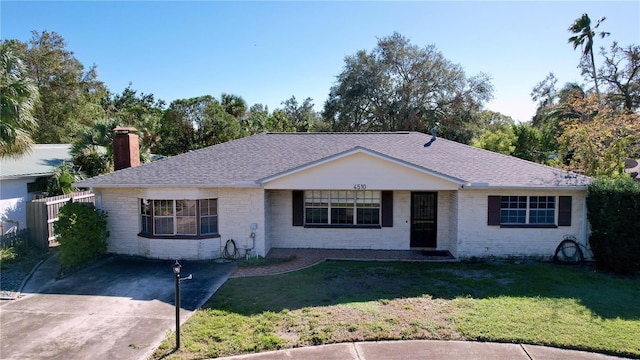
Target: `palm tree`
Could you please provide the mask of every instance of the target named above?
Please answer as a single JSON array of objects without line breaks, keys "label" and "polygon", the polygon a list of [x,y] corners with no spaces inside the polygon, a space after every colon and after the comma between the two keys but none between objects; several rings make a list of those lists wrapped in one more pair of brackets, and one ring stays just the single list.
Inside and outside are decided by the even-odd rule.
[{"label": "palm tree", "polygon": [[38,89],[33,81],[26,76],[27,70],[23,62],[11,50],[4,42],[0,47],[0,158],[18,156],[30,150],[34,142],[31,134],[38,126],[37,122],[33,115],[33,109],[39,95]]},{"label": "palm tree", "polygon": [[53,169],[53,174],[48,181],[47,188],[48,196],[54,196],[68,194],[79,190],[73,186],[73,183],[84,179],[84,176],[76,171],[72,163],[64,162]]},{"label": "palm tree", "polygon": [[247,108],[247,104],[241,96],[230,94],[222,93],[221,98],[221,104],[227,113],[234,116],[237,120],[244,116]]},{"label": "palm tree", "polygon": [[602,38],[611,34],[608,32],[602,32],[596,33],[595,31],[606,18],[604,17],[598,19],[592,30],[591,25],[591,20],[586,13],[579,18],[575,20],[568,30],[576,35],[572,36],[567,40],[574,45],[574,50],[579,46],[583,47],[582,57],[590,56],[592,71],[592,76],[594,81],[596,94],[599,99],[600,96],[596,72],[593,49],[593,40],[596,35],[598,35]]},{"label": "palm tree", "polygon": [[96,122],[92,127],[88,128],[77,134],[70,152],[72,156],[75,168],[86,175],[91,177],[110,172],[113,170],[113,148],[112,141],[113,130],[116,126],[120,125],[117,120],[101,120]]}]

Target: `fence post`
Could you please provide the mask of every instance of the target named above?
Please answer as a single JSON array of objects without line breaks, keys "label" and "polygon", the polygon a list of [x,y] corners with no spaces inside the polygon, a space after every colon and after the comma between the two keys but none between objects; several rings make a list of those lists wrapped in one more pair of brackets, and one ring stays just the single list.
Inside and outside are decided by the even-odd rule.
[{"label": "fence post", "polygon": [[[42,202],[36,201],[27,202],[27,227],[29,230],[28,235],[29,243],[38,248],[44,250],[48,248],[48,242],[46,242],[46,237],[43,233],[43,227],[42,225],[43,219],[46,219],[46,208]],[[44,230],[46,231],[46,221]],[[42,240],[44,237],[45,241]]]}]

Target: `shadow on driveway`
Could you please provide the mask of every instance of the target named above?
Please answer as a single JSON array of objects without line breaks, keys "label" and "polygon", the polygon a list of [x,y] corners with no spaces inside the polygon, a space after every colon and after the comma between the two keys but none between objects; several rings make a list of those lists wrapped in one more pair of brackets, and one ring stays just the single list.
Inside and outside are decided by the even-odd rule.
[{"label": "shadow on driveway", "polygon": [[[155,260],[136,257],[118,255],[110,257],[90,267],[79,271],[57,281],[49,281],[40,285],[40,289],[30,289],[28,284],[25,289],[42,294],[81,295],[122,297],[144,301],[157,300],[174,305],[175,281],[173,270],[174,260]],[[181,278],[193,274],[192,280],[184,280],[180,282],[181,298],[181,308],[192,311],[200,307],[217,289],[212,286],[221,280],[223,283],[236,265],[232,263],[222,263],[211,261],[180,261],[181,267]]]},{"label": "shadow on driveway", "polygon": [[[0,359],[146,359],[160,343],[169,331],[175,330],[175,276],[172,270],[173,261],[163,261],[124,256],[113,256],[95,265],[72,274],[62,280],[54,281],[57,270],[55,256],[44,262],[24,287],[22,298],[3,305],[0,310]],[[181,281],[181,322],[186,321],[195,309],[199,308],[226,280],[235,267],[235,263],[219,263],[212,261],[181,261],[183,277],[193,273],[193,279]]]}]

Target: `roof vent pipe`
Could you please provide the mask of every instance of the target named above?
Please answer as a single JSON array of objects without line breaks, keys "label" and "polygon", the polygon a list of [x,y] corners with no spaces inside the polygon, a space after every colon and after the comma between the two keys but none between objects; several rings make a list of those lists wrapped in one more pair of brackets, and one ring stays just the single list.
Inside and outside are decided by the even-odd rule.
[{"label": "roof vent pipe", "polygon": [[424,144],[424,147],[428,147],[436,140],[437,132],[437,126],[438,124],[436,122],[436,126],[434,126],[431,130],[432,137],[428,142]]}]

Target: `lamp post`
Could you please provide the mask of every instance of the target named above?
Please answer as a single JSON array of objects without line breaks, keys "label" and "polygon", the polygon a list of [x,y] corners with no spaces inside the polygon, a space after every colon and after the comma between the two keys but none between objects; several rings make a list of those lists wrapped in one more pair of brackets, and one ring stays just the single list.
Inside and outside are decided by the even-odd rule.
[{"label": "lamp post", "polygon": [[180,309],[180,276],[181,266],[177,260],[176,260],[173,266],[173,271],[175,275],[175,309],[176,317],[175,315],[176,321],[176,350],[180,348],[180,313],[179,315]]}]

